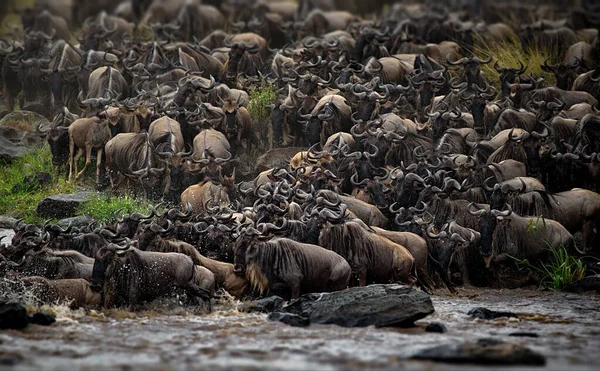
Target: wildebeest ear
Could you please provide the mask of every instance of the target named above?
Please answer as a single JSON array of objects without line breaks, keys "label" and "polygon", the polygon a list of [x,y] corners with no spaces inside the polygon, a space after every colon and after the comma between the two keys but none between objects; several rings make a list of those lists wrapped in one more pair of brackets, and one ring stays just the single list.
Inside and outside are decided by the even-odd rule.
[{"label": "wildebeest ear", "polygon": [[242,100],[238,100],[237,104],[237,108],[239,108],[243,106],[245,102]]}]

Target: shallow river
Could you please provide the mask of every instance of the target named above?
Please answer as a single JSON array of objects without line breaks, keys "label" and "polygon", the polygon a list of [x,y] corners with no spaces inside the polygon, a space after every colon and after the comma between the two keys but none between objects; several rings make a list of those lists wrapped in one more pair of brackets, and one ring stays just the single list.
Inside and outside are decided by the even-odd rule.
[{"label": "shallow river", "polygon": [[[151,310],[134,313],[119,311],[94,312],[72,311],[62,306],[44,307],[57,315],[57,322],[50,327],[30,326],[26,331],[0,331],[0,369],[99,369],[228,369],[302,369],[325,370],[366,368],[373,369],[410,369],[425,370],[456,369],[456,366],[404,359],[419,349],[442,343],[491,337],[524,344],[548,357],[545,369],[570,370],[594,369],[593,365],[600,365],[600,295],[579,295],[528,290],[485,290],[464,288],[454,297],[439,294],[432,297],[436,313],[417,323],[418,327],[410,329],[343,328],[332,325],[313,325],[307,328],[297,328],[266,320],[266,314],[242,314],[236,310],[237,302],[232,301],[216,305],[212,314],[191,313],[164,303],[154,304]],[[471,308],[481,306],[496,310],[509,310],[519,314],[520,319],[488,321],[472,320],[465,315]],[[441,321],[449,328],[446,334],[426,333],[423,327],[431,321]],[[539,338],[507,336],[516,331],[536,332]]]}]

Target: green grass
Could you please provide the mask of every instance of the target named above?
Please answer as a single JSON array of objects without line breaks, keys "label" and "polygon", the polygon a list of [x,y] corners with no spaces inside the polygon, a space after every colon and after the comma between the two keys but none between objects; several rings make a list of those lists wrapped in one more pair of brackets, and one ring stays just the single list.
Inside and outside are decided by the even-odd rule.
[{"label": "green grass", "polygon": [[118,211],[117,217],[135,212],[149,213],[152,208],[152,204],[147,200],[130,196],[111,197],[103,195],[102,196],[98,196],[82,204],[78,211],[78,214],[90,216],[99,222],[104,223],[112,221],[114,213]]},{"label": "green grass", "polygon": [[277,98],[277,90],[276,86],[270,83],[265,83],[264,80],[261,86],[250,91],[249,101],[247,107],[250,115],[255,122],[262,122],[268,120],[270,116],[270,110],[266,106],[275,102]]},{"label": "green grass", "polygon": [[585,274],[586,268],[582,260],[569,254],[568,250],[563,246],[558,247],[548,246],[549,256],[549,261],[536,264],[532,264],[526,259],[519,259],[511,257],[516,263],[520,270],[528,269],[536,271],[541,277],[540,284],[544,287],[556,290],[561,290],[566,286],[582,278]]},{"label": "green grass", "polygon": [[494,84],[495,88],[499,88],[499,73],[494,67],[494,63],[498,60],[501,67],[506,68],[519,68],[519,60],[527,67],[525,74],[530,74],[534,76],[542,75],[549,83],[554,83],[555,79],[554,75],[542,71],[541,66],[544,62],[545,58],[552,55],[551,51],[534,48],[522,48],[518,40],[513,40],[500,43],[491,44],[487,44],[482,39],[478,39],[474,54],[481,58],[486,58],[491,54],[493,58],[492,62],[481,66],[481,70],[485,77]]},{"label": "green grass", "polygon": [[[74,192],[74,187],[63,179],[58,177],[55,173],[51,160],[51,154],[47,144],[41,148],[27,153],[23,156],[15,160],[11,163],[0,166],[0,214],[10,214],[16,217],[24,218],[26,222],[41,222],[36,210],[37,204],[44,198],[53,194]],[[22,183],[26,177],[40,172],[46,172],[50,174],[52,178],[52,182],[50,186],[46,186],[41,189],[33,190],[22,189],[13,191],[14,186]]]}]

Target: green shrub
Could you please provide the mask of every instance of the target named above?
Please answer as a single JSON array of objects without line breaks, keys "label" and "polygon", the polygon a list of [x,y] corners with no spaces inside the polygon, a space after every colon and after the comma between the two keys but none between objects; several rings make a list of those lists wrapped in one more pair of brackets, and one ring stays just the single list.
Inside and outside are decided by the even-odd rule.
[{"label": "green shrub", "polygon": [[[59,178],[55,173],[51,159],[52,157],[48,146],[46,145],[41,148],[34,150],[15,160],[9,164],[0,165],[0,214],[5,214],[9,213],[19,217],[24,218],[26,222],[38,222],[40,221],[36,211],[37,205],[42,199],[53,194],[62,193],[70,193],[74,192],[74,187],[63,178]],[[18,185],[22,185],[26,177],[41,172],[45,172],[51,174],[51,182],[50,186],[45,186],[40,189],[29,189],[26,187],[14,188]]]},{"label": "green shrub", "polygon": [[77,212],[80,214],[89,216],[102,223],[104,223],[112,221],[114,214],[117,213],[117,217],[135,212],[140,212],[144,213],[150,211],[152,207],[151,203],[147,200],[126,195],[118,197],[98,196],[82,204]]},{"label": "green shrub", "polygon": [[270,110],[266,106],[275,102],[277,98],[277,89],[275,85],[271,83],[267,83],[263,80],[262,85],[250,91],[249,100],[247,107],[250,115],[255,122],[262,122],[268,120],[270,117]]}]

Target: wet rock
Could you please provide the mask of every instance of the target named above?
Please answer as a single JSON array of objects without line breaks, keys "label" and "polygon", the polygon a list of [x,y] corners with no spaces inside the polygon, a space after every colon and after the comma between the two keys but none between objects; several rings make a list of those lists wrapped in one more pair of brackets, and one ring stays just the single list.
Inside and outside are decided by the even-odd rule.
[{"label": "wet rock", "polygon": [[28,318],[26,310],[24,306],[18,303],[10,302],[0,302],[0,329],[21,329],[25,328],[28,324]]},{"label": "wet rock", "polygon": [[0,125],[3,126],[12,128],[31,133],[37,134],[37,130],[38,126],[41,131],[47,130],[51,124],[48,119],[38,113],[27,110],[16,110],[5,115],[0,121]]},{"label": "wet rock", "polygon": [[512,332],[514,333],[510,333],[509,336],[518,337],[526,337],[537,338],[540,336],[536,333],[532,332]]},{"label": "wet rock", "polygon": [[38,173],[31,175],[25,177],[22,182],[14,185],[12,189],[12,193],[25,192],[29,192],[41,189],[44,187],[49,186],[52,182],[52,177],[49,173],[45,172],[38,172]]},{"label": "wet rock", "polygon": [[92,197],[93,193],[89,192],[80,192],[73,194],[59,194],[48,197],[44,199],[38,204],[37,211],[41,217],[60,218],[72,217],[76,215],[77,209],[82,203],[87,201]]},{"label": "wet rock", "polygon": [[336,292],[306,294],[282,308],[281,312],[294,314],[309,318],[311,323],[328,324],[335,324],[345,327],[363,327],[373,325],[377,327],[394,326],[400,326],[405,327],[414,325],[414,322],[434,312],[433,305],[430,298],[426,293],[418,291],[411,287],[394,284],[378,284],[364,287],[356,287]]},{"label": "wet rock", "polygon": [[11,141],[6,138],[2,136],[2,130],[0,126],[0,163],[11,163],[15,159],[21,157],[26,153],[39,146],[31,146],[27,144],[21,143],[20,141],[16,142]]},{"label": "wet rock", "polygon": [[276,296],[272,296],[270,297],[253,301],[242,303],[238,309],[241,312],[254,312],[269,313],[281,308],[284,301],[282,297]]},{"label": "wet rock", "polygon": [[55,319],[52,315],[44,312],[39,312],[32,315],[34,316],[29,317],[29,323],[44,326],[49,326],[57,321]]},{"label": "wet rock", "polygon": [[8,163],[17,158],[22,156],[27,152],[33,149],[41,147],[44,142],[35,129],[38,125],[43,128],[50,125],[47,119],[32,112],[17,111],[7,114],[0,122],[0,161]]},{"label": "wet rock", "polygon": [[0,229],[12,229],[15,224],[17,220],[17,219],[14,218],[6,215],[0,215]]},{"label": "wet rock", "polygon": [[493,339],[480,339],[476,342],[466,342],[458,344],[454,343],[444,344],[423,350],[410,357],[412,359],[449,363],[466,363],[492,365],[545,365],[545,356],[519,344],[507,343]]},{"label": "wet rock", "polygon": [[429,324],[425,329],[426,332],[443,333],[447,332],[447,329],[445,325],[441,323],[437,322],[433,322]]},{"label": "wet rock", "polygon": [[306,317],[290,313],[276,312],[269,314],[268,319],[272,321],[278,321],[294,327],[306,327],[310,325],[310,319]]},{"label": "wet rock", "polygon": [[503,317],[511,317],[518,318],[517,314],[510,312],[495,311],[482,307],[476,307],[467,313],[470,317],[482,319],[487,320],[492,320]]},{"label": "wet rock", "polygon": [[600,275],[595,275],[591,276],[587,276],[564,287],[563,290],[569,292],[579,293],[583,292],[596,291],[600,293]]},{"label": "wet rock", "polygon": [[89,225],[95,221],[95,219],[85,215],[81,215],[83,216],[79,216],[62,219],[57,222],[57,225],[63,228],[67,228],[70,224],[73,227],[80,228],[89,226]]}]

